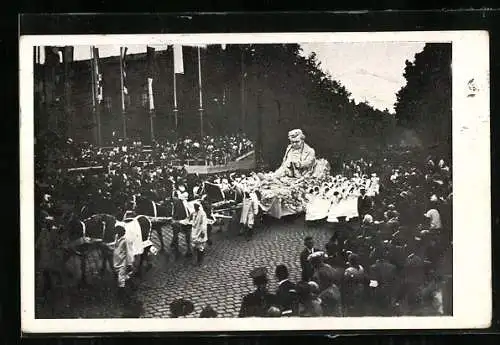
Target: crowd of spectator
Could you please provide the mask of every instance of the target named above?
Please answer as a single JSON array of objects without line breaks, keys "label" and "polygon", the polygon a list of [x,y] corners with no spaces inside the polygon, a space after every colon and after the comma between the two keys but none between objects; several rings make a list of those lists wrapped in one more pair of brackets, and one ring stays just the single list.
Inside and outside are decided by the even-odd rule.
[{"label": "crowd of spectator", "polygon": [[97,203],[111,214],[120,213],[125,200],[135,194],[140,194],[160,203],[171,196],[174,189],[180,185],[185,185],[190,192],[201,183],[198,176],[187,176],[185,165],[196,164],[206,165],[225,164],[251,151],[253,147],[252,142],[242,134],[214,138],[206,136],[200,141],[189,139],[166,140],[148,145],[132,141],[120,141],[111,147],[97,147],[91,144],[76,144],[69,139],[65,141],[59,140],[47,140],[40,142],[36,152],[36,185],[39,199],[47,194],[51,196],[54,203],[61,208],[61,204],[72,205],[78,209],[89,203]]},{"label": "crowd of spectator", "polygon": [[[309,316],[414,315],[439,315],[450,313],[448,300],[451,296],[451,273],[445,269],[451,248],[452,173],[449,159],[432,156],[422,150],[404,151],[393,149],[384,151],[380,159],[365,159],[351,160],[343,166],[343,174],[356,176],[377,174],[380,183],[377,193],[358,196],[358,218],[347,222],[341,219],[335,225],[335,231],[330,241],[316,249],[313,237],[304,239],[304,251],[298,255],[302,269],[301,282],[289,282],[288,267],[281,265],[273,269],[279,283],[278,291],[270,292],[266,289],[268,281],[266,270],[258,269],[251,274],[257,289],[252,298],[245,298],[239,316],[283,316],[290,315]],[[41,225],[48,216],[57,217],[68,207],[78,208],[93,202],[97,211],[120,215],[130,195],[139,193],[159,202],[170,197],[177,185],[185,185],[190,193],[204,181],[198,175],[188,175],[184,168],[176,168],[172,163],[176,158],[209,157],[205,154],[222,147],[228,158],[233,159],[251,149],[251,142],[241,137],[234,136],[217,139],[206,138],[201,143],[187,139],[174,143],[156,143],[147,149],[137,143],[124,143],[109,150],[88,145],[77,145],[70,141],[57,145],[44,145],[45,150],[37,148],[36,185]],[[223,173],[216,176],[207,177],[209,181],[229,191],[234,176]],[[67,169],[83,166],[101,167],[93,173]]]},{"label": "crowd of spectator", "polygon": [[380,174],[380,190],[373,195],[361,194],[358,198],[358,219],[347,222],[343,218],[335,226],[335,232],[329,241],[316,248],[313,237],[304,238],[304,250],[299,255],[302,271],[300,282],[290,282],[287,265],[278,265],[273,273],[279,285],[276,291],[267,291],[268,277],[266,268],[257,268],[251,274],[257,290],[243,299],[240,317],[257,316],[277,317],[294,315],[303,316],[355,316],[378,315],[386,316],[409,315],[437,316],[451,313],[451,255],[452,239],[451,228],[452,192],[451,169],[444,159],[427,155],[424,151],[385,150],[380,161],[368,162],[364,159],[354,160],[345,165],[354,174]]}]

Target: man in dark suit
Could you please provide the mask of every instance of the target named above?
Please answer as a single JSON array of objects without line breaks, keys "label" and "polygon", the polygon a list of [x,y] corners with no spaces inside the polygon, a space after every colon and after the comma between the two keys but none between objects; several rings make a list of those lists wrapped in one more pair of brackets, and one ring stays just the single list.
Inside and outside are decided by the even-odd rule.
[{"label": "man in dark suit", "polygon": [[302,276],[301,274],[302,281],[306,282],[312,279],[313,273],[314,273],[313,268],[308,258],[312,253],[319,251],[318,249],[314,248],[314,241],[311,236],[307,236],[304,240],[304,244],[305,248],[300,255],[300,262],[302,270]]},{"label": "man in dark suit", "polygon": [[174,249],[176,256],[180,255],[179,254],[179,247],[178,243],[179,237],[179,233],[182,232],[185,238],[187,251],[186,254],[187,258],[192,256],[191,247],[191,230],[192,226],[189,223],[190,213],[184,203],[188,199],[188,194],[181,185],[178,192],[178,198],[173,198],[173,236],[171,245]]},{"label": "man in dark suit", "polygon": [[391,316],[394,296],[397,289],[397,277],[396,266],[388,261],[389,252],[387,250],[383,250],[377,257],[378,257],[375,263],[370,268],[369,275],[372,301],[377,315],[384,316]]},{"label": "man in dark suit", "polygon": [[371,213],[373,208],[373,202],[372,198],[366,195],[366,191],[363,187],[360,190],[361,195],[358,198],[357,203],[358,217],[360,221],[362,221],[364,216]]},{"label": "man in dark suit", "polygon": [[267,269],[263,267],[260,267],[253,270],[250,275],[257,290],[245,296],[244,295],[239,314],[239,317],[264,317],[268,316],[268,312],[271,307],[276,305],[276,297],[267,291],[267,285],[268,281],[267,274]]},{"label": "man in dark suit", "polygon": [[289,273],[287,267],[284,265],[277,265],[275,272],[276,279],[278,280],[278,287],[276,293],[276,300],[282,312],[292,312],[289,314],[296,314],[298,307],[298,297],[295,284],[289,280]]}]

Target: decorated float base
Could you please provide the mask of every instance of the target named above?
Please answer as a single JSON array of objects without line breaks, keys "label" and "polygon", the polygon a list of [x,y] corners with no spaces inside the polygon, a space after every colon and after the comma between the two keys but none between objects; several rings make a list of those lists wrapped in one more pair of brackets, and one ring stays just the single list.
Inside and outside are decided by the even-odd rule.
[{"label": "decorated float base", "polygon": [[284,176],[285,177],[276,177],[273,173],[265,174],[259,174],[260,184],[259,188],[261,208],[266,214],[278,219],[290,215],[299,214],[305,212],[307,207],[308,201],[307,194],[310,188],[321,184],[330,177],[330,164],[324,159],[318,159],[315,168],[311,174],[297,178]]}]

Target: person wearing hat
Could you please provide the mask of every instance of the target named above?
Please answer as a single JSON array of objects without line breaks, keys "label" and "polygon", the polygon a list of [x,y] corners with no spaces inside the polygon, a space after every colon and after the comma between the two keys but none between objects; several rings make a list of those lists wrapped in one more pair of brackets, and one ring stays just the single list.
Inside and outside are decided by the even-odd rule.
[{"label": "person wearing hat", "polygon": [[370,196],[366,195],[366,190],[363,186],[360,190],[360,196],[358,197],[357,204],[358,218],[361,222],[362,221],[365,215],[368,214],[372,213],[373,205],[373,200]]},{"label": "person wearing hat", "polygon": [[255,269],[250,273],[253,283],[256,287],[255,291],[243,297],[241,307],[239,313],[239,318],[248,317],[267,317],[270,307],[277,305],[275,296],[267,291],[268,278],[267,277],[267,269],[264,267],[260,267]]},{"label": "person wearing hat", "polygon": [[301,129],[293,129],[288,134],[288,138],[290,142],[285,152],[281,166],[275,171],[275,175],[279,177],[282,176],[297,178],[312,174],[314,170],[316,161],[315,154],[315,150],[304,142],[305,136]]},{"label": "person wearing hat", "polygon": [[276,267],[275,272],[276,279],[278,280],[278,287],[276,291],[276,298],[280,308],[283,311],[291,311],[292,313],[296,312],[297,302],[297,297],[296,284],[295,284],[289,280],[289,274],[288,269],[285,265],[281,264]]},{"label": "person wearing hat", "polygon": [[363,267],[360,263],[359,255],[351,252],[348,256],[347,268],[345,269],[343,282],[344,302],[346,316],[362,316],[365,308],[364,292],[365,286],[365,272]]},{"label": "person wearing hat", "polygon": [[304,244],[305,248],[303,250],[300,254],[300,262],[302,271],[301,276],[303,281],[308,281],[312,278],[314,271],[310,261],[308,259],[310,255],[320,250],[314,247],[314,241],[311,236],[307,236],[304,240]]},{"label": "person wearing hat", "polygon": [[321,301],[317,298],[317,294],[319,290],[317,283],[310,281],[312,282],[299,282],[297,285],[297,291],[299,303],[298,308],[298,315],[301,317],[318,317],[322,316],[322,312]]},{"label": "person wearing hat", "polygon": [[394,294],[397,290],[397,267],[389,261],[389,250],[383,249],[374,254],[375,263],[370,266],[368,277],[370,281],[369,290],[373,312],[378,315],[383,316],[391,316],[392,314],[393,298]]},{"label": "person wearing hat", "polygon": [[333,276],[333,280],[336,282],[340,282],[342,278],[342,275],[344,271],[343,267],[333,267],[325,262],[326,256],[325,252],[321,251],[317,251],[309,255],[308,259],[313,269],[313,274],[311,280],[312,280],[318,283],[320,282],[320,276],[325,275],[329,275]]}]

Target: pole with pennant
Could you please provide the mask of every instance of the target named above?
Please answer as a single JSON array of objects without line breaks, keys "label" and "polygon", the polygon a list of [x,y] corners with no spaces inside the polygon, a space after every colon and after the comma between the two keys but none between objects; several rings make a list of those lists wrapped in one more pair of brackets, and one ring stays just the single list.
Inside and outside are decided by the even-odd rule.
[{"label": "pole with pennant", "polygon": [[204,136],[204,131],[203,106],[203,98],[202,85],[201,64],[201,48],[199,47],[197,48],[198,58],[198,73],[199,93],[199,107],[200,127],[200,138],[202,139]]},{"label": "pole with pennant", "polygon": [[178,111],[177,88],[177,74],[184,74],[183,55],[183,49],[182,45],[173,45],[173,63],[174,67],[173,76],[173,97],[174,107],[173,111],[174,113],[175,129],[178,130]]},{"label": "pole with pennant", "polygon": [[121,99],[122,121],[122,133],[123,139],[127,139],[127,126],[126,109],[125,96],[128,94],[128,90],[126,86],[126,69],[125,60],[128,47],[120,47],[120,69],[121,79],[120,77],[121,85]]},{"label": "pole with pennant", "polygon": [[102,75],[99,67],[99,50],[94,45],[91,49],[93,82],[93,104],[94,118],[96,126],[96,145],[101,146],[102,142],[101,127],[100,108],[103,97],[102,91]]},{"label": "pole with pennant", "polygon": [[246,104],[245,95],[246,70],[245,65],[245,47],[241,45],[241,109],[240,128],[242,133],[246,132],[245,131]]},{"label": "pole with pennant", "polygon": [[148,107],[150,120],[150,124],[151,142],[154,142],[155,138],[154,123],[154,111],[155,109],[154,104],[153,83],[153,79],[155,75],[155,48],[147,47],[147,56],[148,64],[147,81],[148,103]]}]

